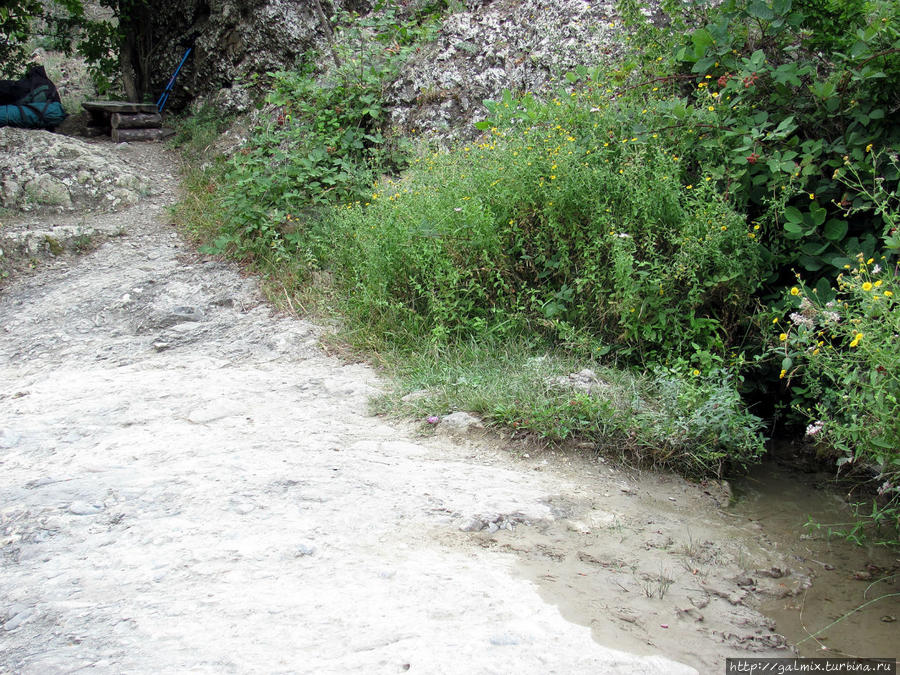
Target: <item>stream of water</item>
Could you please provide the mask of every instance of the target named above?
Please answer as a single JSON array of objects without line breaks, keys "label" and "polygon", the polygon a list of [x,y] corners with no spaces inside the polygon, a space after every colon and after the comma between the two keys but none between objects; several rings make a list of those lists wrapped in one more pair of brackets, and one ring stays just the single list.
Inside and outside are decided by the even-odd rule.
[{"label": "stream of water", "polygon": [[734,484],[735,500],[732,509],[734,514],[760,523],[774,546],[789,552],[798,572],[809,574],[813,580],[812,586],[798,596],[769,600],[760,610],[777,622],[777,630],[795,645],[801,656],[900,657],[900,552],[873,545],[858,546],[838,537],[829,537],[825,527],[807,527],[810,520],[824,525],[850,522],[853,513],[830,475],[819,473],[802,473],[784,468],[775,462],[768,462]]}]

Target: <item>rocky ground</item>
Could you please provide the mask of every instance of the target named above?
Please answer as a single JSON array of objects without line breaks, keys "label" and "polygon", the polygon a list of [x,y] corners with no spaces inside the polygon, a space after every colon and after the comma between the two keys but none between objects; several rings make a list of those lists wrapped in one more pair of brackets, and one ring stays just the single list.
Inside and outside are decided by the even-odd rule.
[{"label": "rocky ground", "polygon": [[[97,140],[88,149],[122,161],[154,188],[122,211],[6,212],[2,218],[10,276],[0,293],[0,672],[46,674],[90,668],[95,673],[297,673],[702,673],[721,672],[727,655],[788,655],[770,621],[752,609],[761,597],[791,596],[809,583],[773,551],[759,528],[721,510],[728,493],[720,485],[695,486],[678,479],[612,467],[589,451],[536,451],[494,437],[401,423],[368,415],[367,398],[384,386],[368,366],[331,359],[317,346],[321,329],[301,319],[278,315],[263,301],[256,284],[231,265],[197,255],[168,224],[166,207],[175,199],[177,169],[172,157],[157,145],[116,146]],[[93,251],[76,256],[61,248],[21,243],[79,227],[92,230]]]}]

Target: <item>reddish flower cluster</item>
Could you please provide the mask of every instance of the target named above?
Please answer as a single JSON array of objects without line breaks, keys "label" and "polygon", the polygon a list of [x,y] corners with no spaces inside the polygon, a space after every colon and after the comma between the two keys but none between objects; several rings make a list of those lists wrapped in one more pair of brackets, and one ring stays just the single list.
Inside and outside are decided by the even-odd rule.
[{"label": "reddish flower cluster", "polygon": [[755,84],[759,78],[758,74],[755,72],[748,77],[743,78],[743,83],[745,88],[749,88]]},{"label": "reddish flower cluster", "polygon": [[754,152],[749,155],[748,155],[746,159],[749,164],[754,164],[758,161],[759,157],[760,156],[756,153]]},{"label": "reddish flower cluster", "polygon": [[718,82],[719,87],[724,88],[727,84],[729,77],[730,73],[726,73],[718,78],[717,82]]}]

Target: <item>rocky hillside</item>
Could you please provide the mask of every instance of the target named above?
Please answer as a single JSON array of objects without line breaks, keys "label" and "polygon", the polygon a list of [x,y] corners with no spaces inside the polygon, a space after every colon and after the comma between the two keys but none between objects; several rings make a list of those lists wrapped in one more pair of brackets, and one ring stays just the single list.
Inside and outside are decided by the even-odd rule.
[{"label": "rocky hillside", "polygon": [[[392,121],[399,130],[442,134],[459,122],[478,118],[482,100],[498,95],[503,89],[542,90],[558,75],[578,65],[596,63],[613,55],[620,47],[622,32],[612,1],[556,0],[469,0],[457,11],[447,13],[435,40],[416,51],[385,95],[393,110]],[[194,0],[187,4],[168,0],[157,4],[152,20],[152,42],[157,46],[150,56],[151,90],[161,90],[193,37],[194,51],[185,66],[170,104],[177,108],[195,100],[210,100],[227,112],[243,112],[250,108],[253,96],[247,86],[255,74],[292,67],[310,50],[327,51],[327,37],[312,4],[272,0],[250,2]],[[332,14],[334,9],[365,12],[369,9],[365,2],[346,0],[334,4],[323,2],[326,13]],[[422,10],[422,0],[399,1],[400,15],[408,17]]]},{"label": "rocky hillside", "polygon": [[616,16],[614,2],[606,1],[589,3],[582,0],[504,0],[486,1],[472,0],[465,10],[447,16],[436,40],[418,52],[406,64],[401,75],[388,92],[395,125],[405,132],[415,131],[441,135],[462,121],[469,122],[483,115],[482,100],[498,96],[505,89],[516,91],[540,91],[550,85],[555,77],[579,65],[591,65],[615,55],[620,46],[621,29]]}]

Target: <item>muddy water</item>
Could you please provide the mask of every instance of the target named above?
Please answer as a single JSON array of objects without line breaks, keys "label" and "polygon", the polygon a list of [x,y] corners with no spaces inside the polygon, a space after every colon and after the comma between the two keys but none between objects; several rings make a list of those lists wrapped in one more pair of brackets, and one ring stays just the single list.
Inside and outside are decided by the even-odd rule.
[{"label": "muddy water", "polygon": [[822,524],[848,523],[852,516],[843,495],[828,474],[797,474],[772,462],[762,466],[734,485],[736,499],[730,510],[736,517],[759,523],[772,545],[794,561],[794,571],[809,575],[813,585],[797,596],[766,600],[759,609],[777,622],[777,630],[804,656],[844,655],[866,657],[900,657],[900,554],[874,546],[857,546],[827,535],[827,528],[811,528],[804,525],[811,519]]}]

